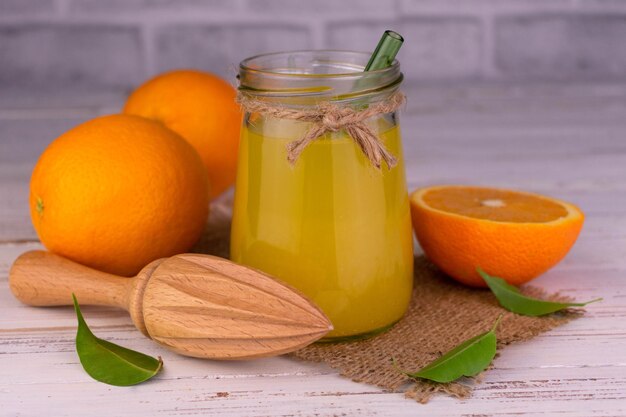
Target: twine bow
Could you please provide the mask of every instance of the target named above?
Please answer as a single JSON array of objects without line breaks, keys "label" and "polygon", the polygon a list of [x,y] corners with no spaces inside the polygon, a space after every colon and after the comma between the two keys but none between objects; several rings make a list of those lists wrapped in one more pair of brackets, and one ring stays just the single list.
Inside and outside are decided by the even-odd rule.
[{"label": "twine bow", "polygon": [[381,168],[382,160],[391,170],[397,163],[397,159],[386,148],[377,136],[376,132],[366,124],[366,120],[376,115],[389,113],[397,110],[406,100],[404,95],[400,92],[396,92],[385,100],[371,105],[364,109],[358,109],[329,102],[320,103],[314,110],[292,109],[253,99],[239,91],[237,101],[246,112],[257,113],[276,118],[293,120],[312,123],[312,127],[300,139],[290,142],[287,146],[288,154],[287,158],[291,165],[295,163],[304,149],[313,141],[329,132],[336,132],[343,129],[356,143],[370,161],[377,169]]}]

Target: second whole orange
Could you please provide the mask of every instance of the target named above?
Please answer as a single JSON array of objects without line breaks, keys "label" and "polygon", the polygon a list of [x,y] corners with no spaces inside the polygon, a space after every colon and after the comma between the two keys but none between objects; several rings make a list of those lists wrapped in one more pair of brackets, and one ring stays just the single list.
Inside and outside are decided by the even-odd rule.
[{"label": "second whole orange", "polygon": [[70,130],[51,143],[41,156],[32,174],[30,188],[30,207],[32,222],[42,243],[51,251],[88,266],[118,275],[131,276],[153,260],[188,251],[199,238],[207,221],[209,205],[209,192],[207,175],[199,156],[184,139],[154,121],[131,115],[112,115],[93,119]]},{"label": "second whole orange", "polygon": [[240,128],[242,115],[239,106],[235,101],[236,91],[230,84],[217,76],[206,72],[191,70],[175,70],[157,76],[137,88],[129,97],[124,108],[123,113],[142,116],[157,121],[186,139],[198,152],[207,170],[211,187],[211,198],[215,198],[233,184],[235,179]]},{"label": "second whole orange", "polygon": [[531,193],[501,189],[465,186],[434,186],[416,190],[411,196],[411,207],[413,226],[420,245],[429,259],[452,278],[469,286],[486,287],[485,283],[476,270],[478,266],[491,275],[501,277],[511,284],[520,285],[538,276],[556,264],[565,256],[576,240],[583,225],[584,215],[576,206],[559,200]]}]

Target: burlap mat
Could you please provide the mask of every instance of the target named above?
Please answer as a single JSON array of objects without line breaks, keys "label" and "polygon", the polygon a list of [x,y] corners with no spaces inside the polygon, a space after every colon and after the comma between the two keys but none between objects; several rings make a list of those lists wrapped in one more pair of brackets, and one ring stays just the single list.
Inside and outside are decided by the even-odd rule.
[{"label": "burlap mat", "polygon": [[[356,381],[370,384],[394,391],[403,390],[406,396],[425,404],[437,391],[461,398],[467,397],[477,382],[475,378],[464,378],[454,383],[442,384],[411,380],[392,366],[390,358],[395,357],[401,369],[415,371],[467,339],[491,328],[498,315],[505,314],[497,332],[499,349],[513,342],[530,339],[539,334],[561,325],[580,315],[580,310],[570,310],[545,317],[526,317],[511,313],[501,308],[489,290],[472,289],[456,283],[440,272],[421,255],[415,258],[415,287],[410,307],[404,318],[386,333],[364,341],[341,343],[323,343],[311,345],[290,355],[303,360],[326,363],[342,375]],[[211,216],[206,232],[193,251],[228,257],[231,208],[231,196],[226,196],[212,206]],[[559,294],[546,294],[540,289],[526,286],[523,292],[533,296],[564,300]]]}]

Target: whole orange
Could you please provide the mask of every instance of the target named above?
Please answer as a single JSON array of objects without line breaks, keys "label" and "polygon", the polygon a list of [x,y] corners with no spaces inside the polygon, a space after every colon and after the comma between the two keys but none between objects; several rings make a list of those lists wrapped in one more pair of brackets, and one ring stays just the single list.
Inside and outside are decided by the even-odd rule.
[{"label": "whole orange", "polygon": [[209,195],[207,175],[199,156],[184,139],[154,121],[131,115],[111,115],[97,118],[75,127],[54,140],[42,154],[33,171],[30,186],[30,211],[33,224],[43,244],[51,251],[83,264],[108,272],[126,276],[134,275],[144,266],[153,260],[187,251],[200,237],[208,217]]},{"label": "whole orange", "polygon": [[137,115],[156,120],[185,138],[198,152],[207,170],[211,187],[211,198],[214,198],[234,183],[236,173],[237,155],[242,114],[235,100],[236,94],[234,88],[224,80],[210,73],[191,70],[177,70],[159,75],[140,86],[129,97],[124,108],[123,113]]},{"label": "whole orange", "polygon": [[548,197],[524,192],[491,188],[464,186],[434,186],[415,191],[411,196],[411,207],[413,226],[418,240],[427,257],[451,277],[469,286],[486,287],[485,283],[476,270],[478,266],[489,274],[503,278],[510,284],[517,285],[527,282],[551,268],[565,256],[576,240],[582,227],[584,219],[583,213],[574,205]]}]

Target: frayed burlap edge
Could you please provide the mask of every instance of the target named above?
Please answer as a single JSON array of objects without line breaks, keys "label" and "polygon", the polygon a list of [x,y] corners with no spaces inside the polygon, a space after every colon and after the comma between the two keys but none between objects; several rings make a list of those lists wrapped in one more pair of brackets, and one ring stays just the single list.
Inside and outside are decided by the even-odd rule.
[{"label": "frayed burlap edge", "polygon": [[[456,382],[444,384],[412,379],[400,372],[398,368],[412,372],[416,371],[465,340],[489,329],[500,314],[505,315],[496,332],[500,349],[513,342],[527,340],[565,323],[581,314],[580,310],[570,310],[544,317],[530,317],[514,314],[503,309],[489,290],[468,288],[451,280],[426,260],[422,255],[415,258],[415,287],[411,305],[404,318],[386,333],[364,341],[330,344],[315,344],[294,352],[292,356],[300,359],[326,363],[342,375],[355,381],[374,385],[393,391],[404,391],[406,397],[425,404],[435,394],[442,393],[459,398],[467,398],[481,378],[463,378]],[[524,292],[535,297],[566,300],[557,294],[550,295],[535,287],[526,287]],[[392,366],[391,358],[395,358],[399,368]]]},{"label": "frayed burlap edge", "polygon": [[[513,342],[528,340],[544,332],[566,323],[582,314],[581,309],[571,309],[544,317],[526,317],[509,312],[503,309],[489,290],[468,288],[448,278],[422,256],[415,258],[415,286],[411,304],[405,316],[389,331],[376,337],[361,341],[345,343],[323,343],[313,344],[291,354],[292,358],[325,363],[345,377],[396,392],[404,392],[406,397],[424,403],[440,392],[457,398],[468,398],[474,386],[480,383],[480,376],[472,378],[463,378],[454,383],[442,384],[409,378],[392,365],[391,358],[395,358],[401,370],[416,371],[463,341],[489,329],[500,314],[505,314],[497,330],[498,346],[499,350]],[[210,218],[205,232],[193,251],[225,257],[229,257],[229,240],[232,194],[227,194],[212,204]],[[567,301],[568,299],[558,294],[547,294],[539,288],[527,286],[522,290],[525,294],[547,299]]]}]

